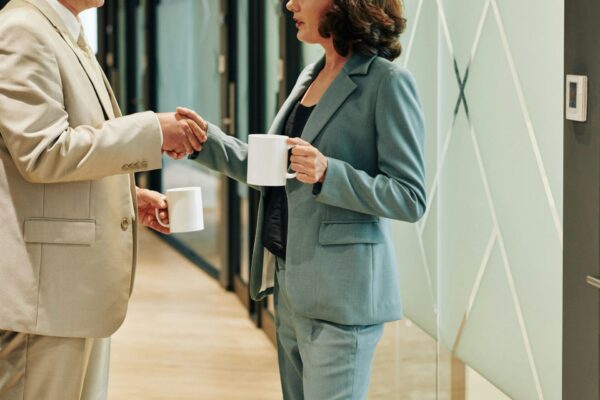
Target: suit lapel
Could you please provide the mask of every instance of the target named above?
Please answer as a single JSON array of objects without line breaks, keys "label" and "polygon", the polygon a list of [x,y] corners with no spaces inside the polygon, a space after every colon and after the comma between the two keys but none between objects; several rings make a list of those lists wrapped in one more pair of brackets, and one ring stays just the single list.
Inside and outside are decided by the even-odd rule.
[{"label": "suit lapel", "polygon": [[277,114],[269,130],[269,133],[274,134],[283,134],[284,127],[284,123],[289,113],[299,98],[308,88],[311,83],[322,68],[324,64],[324,58],[321,59],[313,65],[312,69],[308,71],[302,76],[294,87]]},{"label": "suit lapel", "polygon": [[46,2],[46,0],[24,0],[39,10],[55,28],[64,40],[69,46],[75,54],[85,72],[94,88],[97,97],[102,107],[105,114],[108,118],[114,118],[115,114],[113,111],[113,104],[111,104],[111,95],[106,96],[102,96],[102,93],[109,93],[109,86],[99,79],[100,69],[94,65],[95,60],[90,59],[88,54],[75,43],[68,32],[62,20]]},{"label": "suit lapel", "polygon": [[351,94],[355,91],[357,87],[356,83],[352,80],[351,76],[356,75],[364,75],[368,73],[369,66],[375,57],[371,57],[358,55],[352,55],[348,60],[336,78],[327,90],[311,114],[306,124],[301,137],[304,140],[311,143],[318,137],[328,122]]},{"label": "suit lapel", "polygon": [[[110,100],[110,96],[108,89],[103,80],[99,79],[102,69],[93,64],[97,61],[91,59],[87,53],[77,45],[70,40],[70,36],[63,32],[60,32],[64,39],[71,48],[77,57],[80,63],[93,86],[97,97],[105,113],[110,118],[114,118],[113,106]],[[108,96],[102,96],[103,93]]]},{"label": "suit lapel", "polygon": [[311,114],[304,128],[301,138],[311,144],[319,135],[324,127],[334,114],[356,88],[356,85],[349,76],[342,71],[327,90]]}]

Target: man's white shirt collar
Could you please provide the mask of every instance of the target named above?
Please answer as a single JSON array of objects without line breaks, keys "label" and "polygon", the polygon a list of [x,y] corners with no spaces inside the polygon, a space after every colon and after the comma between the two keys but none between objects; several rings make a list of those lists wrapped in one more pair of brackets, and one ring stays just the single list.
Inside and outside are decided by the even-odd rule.
[{"label": "man's white shirt collar", "polygon": [[66,27],[73,40],[76,42],[78,41],[81,30],[81,25],[79,19],[67,8],[57,0],[46,0],[49,5],[51,6],[61,19]]}]

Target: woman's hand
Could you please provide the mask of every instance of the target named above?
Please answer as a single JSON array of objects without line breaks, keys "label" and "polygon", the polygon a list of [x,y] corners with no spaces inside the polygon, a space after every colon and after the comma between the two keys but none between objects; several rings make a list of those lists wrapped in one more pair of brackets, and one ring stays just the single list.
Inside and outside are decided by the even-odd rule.
[{"label": "woman's hand", "polygon": [[324,181],[327,168],[327,158],[317,149],[309,143],[299,138],[288,138],[288,144],[294,146],[292,150],[292,155],[290,159],[291,165],[291,169],[297,173],[297,179],[303,183],[312,184]]},{"label": "woman's hand", "polygon": [[168,210],[164,195],[158,192],[145,189],[136,188],[136,193],[138,208],[138,217],[139,223],[164,234],[169,234],[170,230],[160,225],[156,219],[155,210],[159,209],[159,215],[163,223],[168,224]]}]

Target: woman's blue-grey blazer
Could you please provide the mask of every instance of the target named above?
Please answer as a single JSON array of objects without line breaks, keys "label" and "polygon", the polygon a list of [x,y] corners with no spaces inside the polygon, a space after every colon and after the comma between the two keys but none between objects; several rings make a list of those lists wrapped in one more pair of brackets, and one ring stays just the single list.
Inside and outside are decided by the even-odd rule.
[{"label": "woman's blue-grey blazer", "polygon": [[[288,230],[285,280],[291,304],[301,316],[347,325],[372,325],[401,318],[402,314],[397,271],[389,219],[415,222],[423,215],[426,207],[423,156],[424,128],[423,117],[414,81],[408,71],[380,57],[352,55],[313,111],[302,133],[302,138],[320,150],[328,159],[326,178],[322,184],[310,185],[290,179],[286,187],[288,202]],[[195,159],[202,164],[242,182],[246,181],[247,144],[223,133],[217,126],[209,124],[207,143]],[[275,257],[264,248],[261,241],[264,212],[264,190],[258,188],[262,193],[251,266],[250,291],[253,299],[260,299],[272,292]],[[273,121],[268,133],[281,134],[286,116],[324,65],[322,60],[305,68],[288,98]]]}]

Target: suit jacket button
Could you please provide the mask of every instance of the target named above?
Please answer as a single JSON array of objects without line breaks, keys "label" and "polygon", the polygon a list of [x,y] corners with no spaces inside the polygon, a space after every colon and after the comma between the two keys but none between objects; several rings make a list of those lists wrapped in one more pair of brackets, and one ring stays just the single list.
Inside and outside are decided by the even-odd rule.
[{"label": "suit jacket button", "polygon": [[123,218],[121,221],[121,228],[124,232],[125,231],[128,229],[129,225],[129,219],[127,218]]}]

